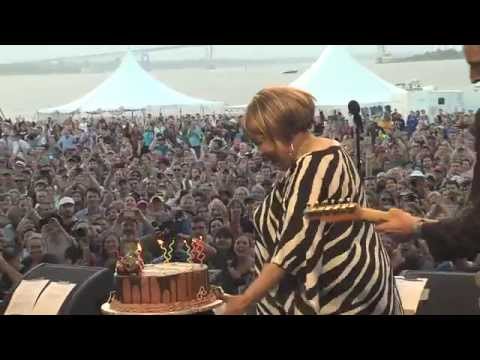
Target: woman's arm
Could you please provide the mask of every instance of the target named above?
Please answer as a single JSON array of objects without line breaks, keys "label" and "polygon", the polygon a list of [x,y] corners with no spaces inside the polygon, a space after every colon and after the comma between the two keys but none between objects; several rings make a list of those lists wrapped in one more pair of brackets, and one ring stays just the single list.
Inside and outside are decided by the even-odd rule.
[{"label": "woman's arm", "polygon": [[239,213],[234,213],[232,217],[231,210],[230,212],[230,228],[235,239],[237,237],[241,234],[241,214]]},{"label": "woman's arm", "polygon": [[105,188],[109,188],[114,176],[115,170],[114,171],[113,167],[110,167],[109,171],[103,185]]},{"label": "woman's arm", "polygon": [[242,295],[234,296],[230,296],[226,295],[224,298],[226,305],[223,315],[239,315],[245,313],[249,306],[256,303],[261,299],[267,295],[268,291],[277,285],[285,275],[285,272],[282,268],[275,264],[269,263],[264,266],[259,276]]},{"label": "woman's arm", "polygon": [[86,168],[85,172],[89,180],[90,184],[90,186],[97,188],[100,191],[102,191],[102,187],[101,186],[93,174],[87,169]]},{"label": "woman's arm", "polygon": [[210,245],[206,242],[204,242],[204,251],[207,259],[208,259],[216,255],[217,254],[217,250],[212,246]]},{"label": "woman's arm", "polygon": [[139,209],[135,209],[137,215],[137,220],[139,224],[143,224],[145,233],[153,233],[155,232],[155,228],[153,227],[151,223]]}]

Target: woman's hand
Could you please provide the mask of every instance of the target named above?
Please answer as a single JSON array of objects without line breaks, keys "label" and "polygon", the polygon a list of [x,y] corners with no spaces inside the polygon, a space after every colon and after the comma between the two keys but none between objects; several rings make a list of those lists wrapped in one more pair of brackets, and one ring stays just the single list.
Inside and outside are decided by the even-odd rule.
[{"label": "woman's hand", "polygon": [[239,209],[233,208],[235,209],[231,209],[230,212],[232,221],[236,222],[240,222],[241,218],[241,209]]},{"label": "woman's hand", "polygon": [[250,305],[247,299],[244,295],[237,295],[233,296],[233,295],[224,294],[222,299],[225,303],[225,309],[222,315],[241,315],[245,314],[247,310]]},{"label": "woman's hand", "polygon": [[232,261],[230,260],[228,260],[227,264],[227,268],[229,272],[229,273],[233,280],[239,280],[241,277],[241,273],[232,266]]}]

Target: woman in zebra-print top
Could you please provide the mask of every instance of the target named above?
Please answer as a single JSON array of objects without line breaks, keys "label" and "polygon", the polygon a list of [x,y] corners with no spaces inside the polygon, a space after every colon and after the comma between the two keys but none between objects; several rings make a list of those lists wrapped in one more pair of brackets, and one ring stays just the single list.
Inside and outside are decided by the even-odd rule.
[{"label": "woman in zebra-print top", "polygon": [[255,213],[254,220],[257,232],[255,269],[258,277],[242,295],[226,297],[226,314],[242,314],[252,304],[257,304],[257,314],[402,314],[402,308],[387,254],[379,237],[375,232],[373,225],[365,222],[338,223],[334,224],[307,219],[303,214],[307,204],[326,201],[331,202],[350,201],[366,205],[365,194],[353,162],[337,142],[324,138],[317,138],[309,132],[313,122],[315,108],[313,97],[305,92],[288,87],[276,87],[261,90],[248,106],[243,126],[247,134],[257,145],[263,155],[287,171],[283,179],[276,184]]}]

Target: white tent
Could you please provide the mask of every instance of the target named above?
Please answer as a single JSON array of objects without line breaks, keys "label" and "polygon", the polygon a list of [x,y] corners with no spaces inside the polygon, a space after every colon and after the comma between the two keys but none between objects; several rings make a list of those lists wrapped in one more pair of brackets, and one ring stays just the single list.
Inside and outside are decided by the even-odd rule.
[{"label": "white tent", "polygon": [[134,57],[131,53],[127,53],[119,66],[112,75],[94,89],[79,99],[63,106],[39,110],[39,113],[50,114],[54,113],[95,112],[101,112],[121,110],[140,110],[155,107],[163,108],[168,107],[191,108],[216,108],[221,107],[223,103],[194,98],[180,93],[170,88],[154,78],[140,66]]},{"label": "white tent", "polygon": [[358,101],[361,106],[389,104],[405,111],[407,96],[407,92],[391,84],[357,62],[343,46],[328,46],[322,53],[318,60],[296,80],[289,85],[304,90],[310,93],[316,98],[318,106],[331,107],[340,107],[345,108],[349,101],[354,100]]}]

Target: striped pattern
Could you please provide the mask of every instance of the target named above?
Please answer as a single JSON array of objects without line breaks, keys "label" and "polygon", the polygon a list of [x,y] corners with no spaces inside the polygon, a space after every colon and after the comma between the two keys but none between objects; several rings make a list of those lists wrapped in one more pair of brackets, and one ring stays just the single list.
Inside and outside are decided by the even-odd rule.
[{"label": "striped pattern", "polygon": [[255,213],[254,220],[257,233],[255,271],[259,274],[264,264],[270,262],[279,265],[288,273],[277,287],[271,290],[267,296],[258,303],[256,311],[260,314],[402,314],[403,312],[391,269],[389,258],[378,235],[374,231],[373,225],[365,222],[356,222],[333,224],[316,221],[310,221],[302,215],[307,204],[325,200],[339,202],[348,198],[366,207],[365,194],[357,171],[350,157],[337,145],[322,151],[318,151],[302,156],[288,172],[282,181],[276,184]]}]

